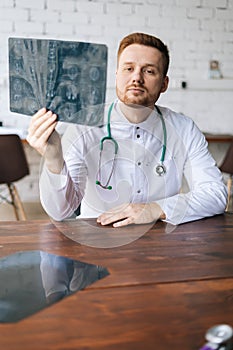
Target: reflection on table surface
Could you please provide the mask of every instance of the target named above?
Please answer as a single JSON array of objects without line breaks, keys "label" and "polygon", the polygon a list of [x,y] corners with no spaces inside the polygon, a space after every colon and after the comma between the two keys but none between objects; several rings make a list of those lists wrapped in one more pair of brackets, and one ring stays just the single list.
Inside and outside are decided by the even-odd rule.
[{"label": "reflection on table surface", "polygon": [[96,265],[90,264],[41,251],[24,251],[5,257],[0,260],[0,322],[16,322],[76,292],[83,289],[89,285],[109,274],[106,268]]}]

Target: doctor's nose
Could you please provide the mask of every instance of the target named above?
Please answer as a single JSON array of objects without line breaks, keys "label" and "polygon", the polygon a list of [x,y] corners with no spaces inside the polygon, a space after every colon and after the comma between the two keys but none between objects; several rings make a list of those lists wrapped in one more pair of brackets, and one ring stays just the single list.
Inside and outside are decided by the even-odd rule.
[{"label": "doctor's nose", "polygon": [[143,72],[140,70],[135,70],[133,74],[133,77],[132,78],[134,83],[138,83],[142,84],[144,81]]}]

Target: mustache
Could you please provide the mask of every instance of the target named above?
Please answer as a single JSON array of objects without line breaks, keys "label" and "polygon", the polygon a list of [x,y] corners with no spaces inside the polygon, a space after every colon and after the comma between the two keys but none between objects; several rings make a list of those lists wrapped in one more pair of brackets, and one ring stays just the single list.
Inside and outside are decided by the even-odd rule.
[{"label": "mustache", "polygon": [[131,85],[127,87],[127,89],[131,89],[138,88],[144,90],[146,90],[145,86],[143,84],[133,83],[135,84],[131,84]]}]

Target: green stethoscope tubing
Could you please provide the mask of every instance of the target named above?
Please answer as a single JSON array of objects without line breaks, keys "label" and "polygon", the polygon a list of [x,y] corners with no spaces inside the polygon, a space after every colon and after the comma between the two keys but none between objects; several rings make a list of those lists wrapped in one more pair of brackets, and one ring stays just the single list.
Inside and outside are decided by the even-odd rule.
[{"label": "green stethoscope tubing", "polygon": [[163,132],[163,143],[162,152],[160,160],[160,162],[162,165],[165,159],[166,150],[167,144],[167,132],[165,123],[164,119],[162,115],[162,113],[158,107],[156,105],[155,107],[156,109],[160,118],[162,124]]},{"label": "green stethoscope tubing", "polygon": [[[118,144],[116,140],[112,137],[111,131],[111,127],[110,123],[111,115],[114,104],[114,101],[110,106],[108,111],[107,126],[107,136],[103,137],[100,141],[100,149],[99,170],[99,180],[96,180],[96,184],[102,187],[102,188],[111,190],[113,186],[108,186],[111,179],[115,165],[115,161],[118,150]],[[114,145],[114,156],[112,169],[108,179],[105,185],[104,186],[101,182],[101,160],[102,152],[104,147],[104,143],[106,140],[110,140]],[[164,163],[166,153],[167,143],[167,134],[165,122],[162,113],[159,108],[155,106],[156,109],[160,118],[162,124],[163,134],[163,142],[162,151],[159,163],[155,168],[155,171],[157,175],[161,176],[165,174],[166,173],[166,169],[163,163]]]},{"label": "green stethoscope tubing", "polygon": [[109,140],[113,142],[114,143],[115,153],[116,155],[118,151],[118,144],[116,140],[111,136],[111,129],[110,122],[111,114],[114,104],[115,103],[112,103],[109,108],[108,112],[107,127],[107,136],[103,137],[100,142],[100,151],[104,150],[103,149],[103,147],[104,141]]},{"label": "green stethoscope tubing", "polygon": [[[112,103],[109,108],[108,112],[107,125],[107,136],[103,137],[100,141],[100,148],[99,167],[99,178],[100,179],[96,180],[96,185],[98,185],[104,189],[112,190],[112,186],[109,186],[109,183],[113,174],[114,169],[115,167],[115,163],[116,157],[118,150],[118,144],[116,140],[112,137],[111,132],[111,127],[110,122],[111,114],[114,104],[115,103]],[[101,177],[101,165],[102,153],[104,145],[105,140],[109,140],[114,143],[114,157],[112,163],[113,164],[112,167],[110,174],[107,181],[105,185],[102,184]]]}]

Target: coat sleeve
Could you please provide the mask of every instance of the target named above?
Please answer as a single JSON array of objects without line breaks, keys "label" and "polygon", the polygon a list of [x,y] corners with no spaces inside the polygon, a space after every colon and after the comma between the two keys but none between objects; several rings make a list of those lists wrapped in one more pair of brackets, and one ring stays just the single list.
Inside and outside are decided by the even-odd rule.
[{"label": "coat sleeve", "polygon": [[79,207],[85,190],[87,171],[85,163],[82,155],[81,148],[80,135],[77,134],[77,128],[70,127],[66,132],[62,139],[63,153],[65,161],[64,166],[60,174],[53,174],[44,166],[41,173],[39,184],[41,204],[50,217],[57,221],[61,221],[74,215],[75,210]]},{"label": "coat sleeve", "polygon": [[182,133],[187,154],[183,170],[183,174],[187,182],[189,189],[188,193],[181,193],[158,201],[158,203],[162,208],[166,215],[166,222],[170,223],[175,225],[223,213],[225,209],[227,200],[227,190],[220,171],[217,167],[215,161],[209,152],[207,142],[204,136],[192,121],[187,128]]}]

